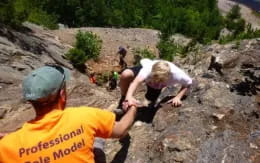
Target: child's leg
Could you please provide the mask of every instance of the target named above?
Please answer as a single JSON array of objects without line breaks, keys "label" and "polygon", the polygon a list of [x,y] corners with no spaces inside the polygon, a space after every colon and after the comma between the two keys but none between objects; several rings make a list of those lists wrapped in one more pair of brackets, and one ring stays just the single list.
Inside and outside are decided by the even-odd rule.
[{"label": "child's leg", "polygon": [[120,76],[120,80],[119,84],[120,86],[121,94],[122,98],[124,96],[126,96],[127,91],[130,84],[134,79],[137,75],[141,69],[143,67],[139,66],[137,66],[130,68],[126,69],[122,72]]}]

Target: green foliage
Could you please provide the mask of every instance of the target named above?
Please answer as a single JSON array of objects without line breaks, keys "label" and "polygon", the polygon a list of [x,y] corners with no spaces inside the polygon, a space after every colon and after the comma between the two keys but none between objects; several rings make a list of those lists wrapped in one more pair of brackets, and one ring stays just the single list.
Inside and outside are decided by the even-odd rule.
[{"label": "green foliage", "polygon": [[236,40],[238,41],[239,40],[246,39],[259,38],[260,36],[260,30],[255,29],[254,30],[250,24],[248,24],[244,32],[240,32],[239,34],[235,35],[234,34],[226,36],[226,37],[220,39],[219,42],[222,44],[228,43],[228,42]]},{"label": "green foliage", "polygon": [[[217,40],[219,37],[220,30],[225,27],[234,33],[234,36],[228,36],[227,40],[246,37],[251,37],[252,34],[245,32],[246,25],[245,21],[241,18],[240,9],[238,5],[233,7],[224,20],[219,11],[217,5],[217,0],[133,0],[64,0],[43,0],[39,1],[31,0],[2,0],[0,3],[0,22],[12,25],[19,25],[23,22],[28,20],[35,23],[52,29],[57,28],[57,22],[70,27],[92,26],[111,27],[141,27],[152,28],[160,30],[164,38],[167,38],[176,33],[180,33],[192,38],[201,43],[208,43],[212,40]],[[162,43],[163,47],[167,47],[167,43]],[[255,31],[253,35],[258,35]]]},{"label": "green foliage", "polygon": [[[43,25],[49,28],[57,28],[56,22],[64,24],[70,27],[93,26],[134,27],[146,27],[159,29],[164,35],[169,36],[175,33],[181,33],[194,38],[199,41],[204,43],[217,38],[223,22],[216,5],[216,0],[176,0],[172,1],[166,0],[111,0],[107,1],[103,0],[83,0],[85,1],[77,0],[51,0],[43,0],[39,1],[29,0],[10,0],[13,2],[19,1],[23,4],[24,14],[16,14],[24,18],[17,18],[18,21],[23,22],[29,16],[28,20],[38,24]],[[8,17],[6,16],[5,20],[12,20],[15,14]],[[12,12],[12,9],[7,10]]]},{"label": "green foliage", "polygon": [[223,21],[221,16],[217,8],[215,0],[210,1],[200,0],[195,1],[189,0],[181,0],[169,1],[165,0],[165,2],[160,4],[161,21],[160,22],[159,28],[165,37],[168,37],[175,33],[181,33],[188,36],[193,38],[197,41],[204,43],[206,43],[213,39],[217,39],[220,31],[223,25]]},{"label": "green foliage", "polygon": [[32,10],[29,15],[28,20],[29,21],[36,24],[41,25],[50,29],[57,29],[58,27],[57,22],[57,18],[55,16],[51,15],[50,16],[47,12],[43,11],[40,9],[35,8],[35,9]]},{"label": "green foliage", "polygon": [[237,50],[240,46],[240,41],[236,41],[235,46],[235,47]]},{"label": "green foliage", "polygon": [[33,0],[4,0],[4,2],[0,2],[0,22],[4,23],[8,25],[19,27],[25,21],[30,21],[39,25],[42,25],[48,28],[53,29],[57,28],[57,17],[53,15],[48,13],[44,10],[41,9],[40,3]]},{"label": "green foliage", "polygon": [[235,5],[235,7],[234,5],[228,13],[226,17],[226,18],[231,20],[240,19],[241,17],[241,12],[240,14],[241,7],[240,9],[239,5]]},{"label": "green foliage", "polygon": [[65,54],[65,55],[72,63],[75,67],[80,68],[83,66],[88,59],[96,59],[99,55],[101,48],[102,40],[96,35],[91,32],[83,32],[79,31],[76,36],[76,39],[75,48],[70,49],[68,53]]},{"label": "green foliage", "polygon": [[78,49],[81,49],[86,54],[87,58],[87,59],[91,59],[91,58],[95,59],[99,56],[102,44],[102,40],[95,34],[94,34],[91,32],[83,32],[79,31],[76,36],[76,43],[75,47]]},{"label": "green foliage", "polygon": [[172,61],[177,54],[181,54],[185,53],[186,49],[186,48],[183,47],[173,43],[173,42],[168,39],[166,39],[162,38],[158,44],[157,47],[159,50],[159,57],[165,60]]},{"label": "green foliage", "polygon": [[226,28],[233,32],[233,33],[235,36],[239,34],[244,31],[245,27],[245,20],[241,18],[240,7],[237,5],[236,5],[231,8],[231,9],[228,13],[225,19]]},{"label": "green foliage", "polygon": [[73,49],[70,49],[68,53],[65,54],[65,55],[72,63],[75,67],[80,67],[85,64],[86,60],[87,60],[87,56],[85,54],[83,50],[75,48],[71,48]]},{"label": "green foliage", "polygon": [[2,2],[0,2],[0,22],[1,22],[7,25],[15,26],[19,26],[23,23],[22,22],[26,20],[28,16],[28,12],[25,7],[27,3],[26,4],[24,0],[5,0]]},{"label": "green foliage", "polygon": [[165,60],[172,61],[173,59],[174,54],[175,56],[176,50],[177,47],[168,41],[161,40],[157,46],[157,47],[159,50],[159,54],[160,58],[164,59]]},{"label": "green foliage", "polygon": [[116,9],[114,10],[113,10],[109,19],[108,20],[108,24],[112,25],[113,26],[119,26],[124,24],[123,13],[121,10]]},{"label": "green foliage", "polygon": [[144,49],[138,48],[134,50],[134,65],[138,65],[140,64],[140,60],[143,58],[147,58],[154,59],[156,57],[155,54],[148,49],[146,48]]},{"label": "green foliage", "polygon": [[97,74],[96,79],[96,81],[97,85],[101,86],[109,81],[110,73],[108,72],[103,72],[105,73]]}]

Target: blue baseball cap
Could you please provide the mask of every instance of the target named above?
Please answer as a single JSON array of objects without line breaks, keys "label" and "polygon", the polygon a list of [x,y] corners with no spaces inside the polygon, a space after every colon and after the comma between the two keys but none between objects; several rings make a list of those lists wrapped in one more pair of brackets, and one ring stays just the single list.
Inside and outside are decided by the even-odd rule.
[{"label": "blue baseball cap", "polygon": [[65,82],[65,81],[69,80],[70,76],[70,74],[69,70],[61,66],[55,65],[48,65],[37,69],[31,72],[23,81],[22,88],[23,86],[23,96],[25,100],[32,101],[36,101],[39,99],[45,98],[55,94],[62,88]]}]

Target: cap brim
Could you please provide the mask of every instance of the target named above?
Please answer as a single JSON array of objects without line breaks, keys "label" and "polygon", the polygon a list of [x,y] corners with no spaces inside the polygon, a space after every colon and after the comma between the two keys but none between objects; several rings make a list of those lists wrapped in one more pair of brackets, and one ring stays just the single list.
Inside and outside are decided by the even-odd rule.
[{"label": "cap brim", "polygon": [[70,80],[70,70],[64,67],[62,67],[64,71],[65,78],[65,82],[66,81]]}]

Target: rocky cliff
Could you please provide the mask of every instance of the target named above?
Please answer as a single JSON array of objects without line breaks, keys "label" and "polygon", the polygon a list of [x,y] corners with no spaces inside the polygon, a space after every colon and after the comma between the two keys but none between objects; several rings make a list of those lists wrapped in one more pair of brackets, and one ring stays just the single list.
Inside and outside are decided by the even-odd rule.
[{"label": "rocky cliff", "polygon": [[[107,157],[107,162],[145,163],[174,162],[222,163],[227,162],[252,162],[256,163],[260,161],[260,94],[260,39],[253,39],[225,45],[214,44],[202,47],[193,52],[189,53],[185,59],[176,57],[174,62],[186,71],[194,80],[194,85],[186,99],[183,100],[183,106],[175,109],[163,102],[156,108],[140,108],[135,123],[131,129],[129,136],[122,140],[107,140],[105,150]],[[68,106],[85,105],[106,108],[113,108],[118,100],[120,94],[118,89],[110,92],[103,88],[89,83],[87,76],[74,70],[70,63],[61,56],[71,47],[73,41],[64,38],[73,39],[76,30],[56,31],[49,31],[27,23],[24,29],[19,31],[8,29],[1,25],[0,29],[0,132],[6,132],[15,130],[20,127],[23,122],[33,118],[34,113],[30,105],[21,100],[21,82],[24,76],[33,69],[49,62],[62,64],[72,70],[72,80],[68,83],[69,95]],[[99,63],[106,63],[106,55],[117,58],[115,53],[119,44],[128,45],[130,60],[133,47],[148,47],[156,51],[157,31],[149,30],[129,29],[125,31],[121,29],[84,28],[83,30],[91,30],[99,35],[103,41],[102,53]],[[141,88],[137,94],[140,99],[145,88]],[[110,65],[116,66],[117,62],[110,62]]]}]

